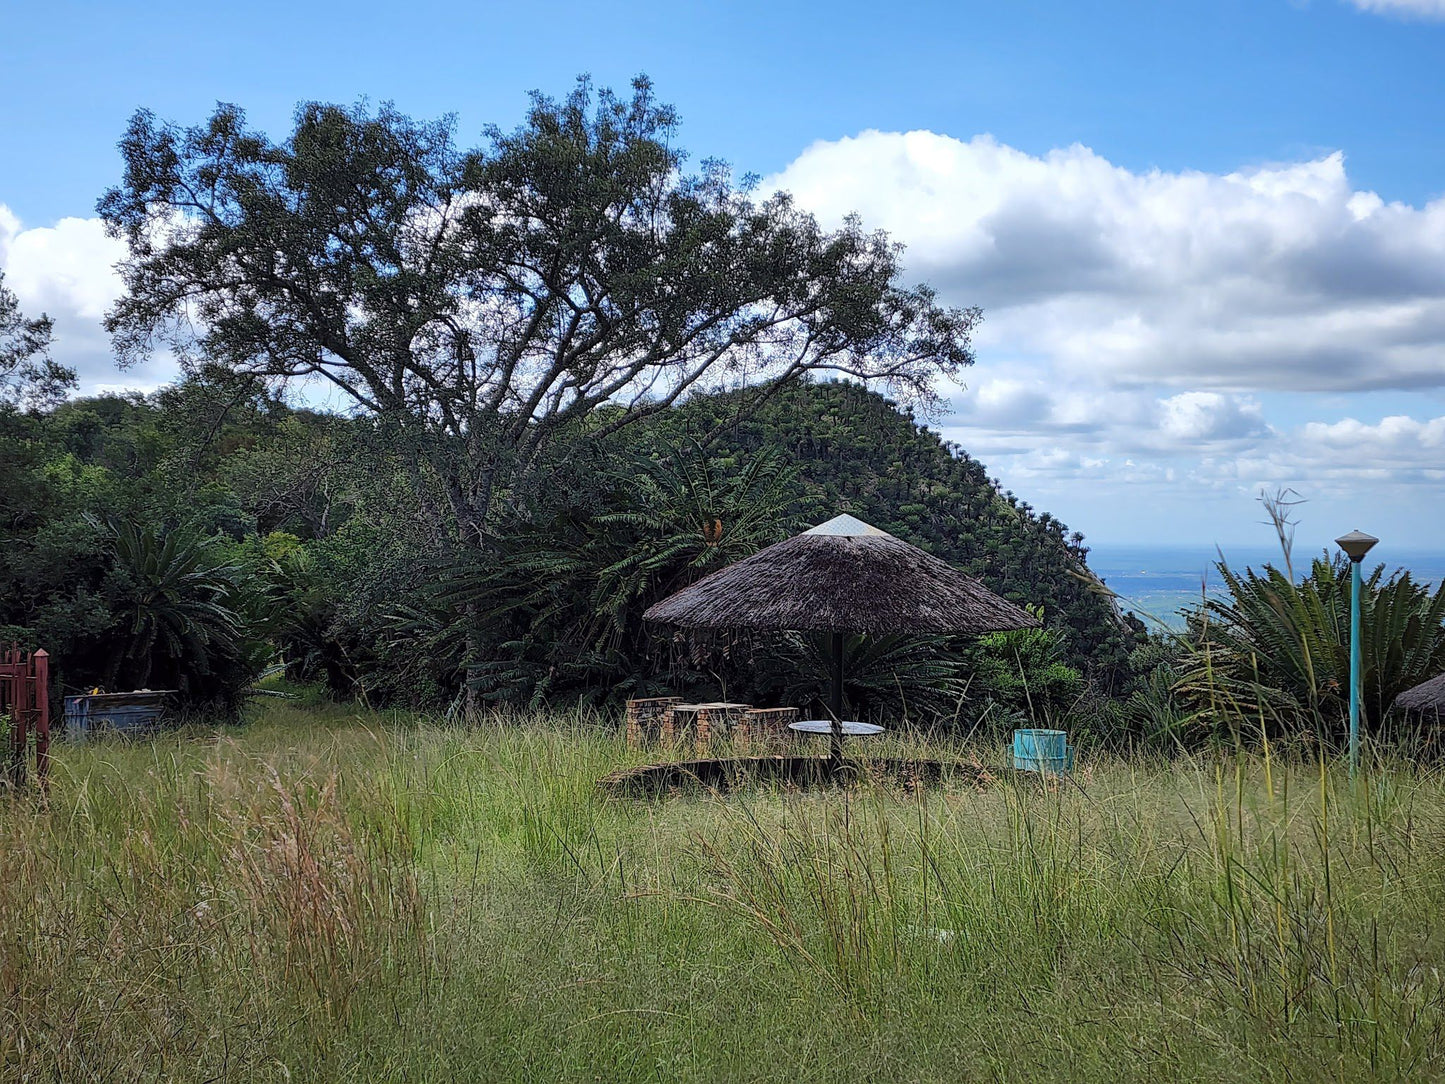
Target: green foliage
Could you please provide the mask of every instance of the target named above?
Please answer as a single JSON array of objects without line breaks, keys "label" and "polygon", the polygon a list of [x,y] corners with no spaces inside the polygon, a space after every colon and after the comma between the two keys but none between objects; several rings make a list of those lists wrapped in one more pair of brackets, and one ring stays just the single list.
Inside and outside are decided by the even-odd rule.
[{"label": "green foliage", "polygon": [[572,689],[599,701],[714,683],[725,663],[701,650],[671,650],[672,631],[643,624],[641,614],[653,603],[707,574],[786,536],[791,525],[787,508],[797,475],[777,454],[761,454],[742,461],[710,457],[697,444],[620,446],[588,479],[591,508],[566,500],[544,517],[515,525],[499,548],[499,557],[477,576],[464,567],[433,596],[450,608],[470,609],[482,627],[510,629],[513,637],[497,646],[502,658],[473,666],[474,684],[485,696],[538,702],[556,692]]},{"label": "green foliage", "polygon": [[934,378],[972,364],[971,337],[979,312],[941,307],[928,287],[903,285],[899,246],[851,218],[827,231],[782,192],[759,202],[714,159],[689,174],[676,140],[677,116],[640,76],[624,98],[582,79],[564,100],[535,95],[525,123],[513,133],[489,127],[483,147],[459,148],[451,121],[418,122],[392,109],[303,103],[290,136],[276,141],[249,128],[239,107],[223,104],[202,124],[183,129],[138,111],[121,142],[125,176],[98,204],[107,228],[129,245],[119,269],[127,291],[106,318],[122,363],[133,363],[167,341],[190,370],[278,390],[299,378],[318,381],[369,420],[395,463],[413,515],[429,523],[431,557],[481,549],[524,496],[545,483],[550,451],[605,412],[607,430],[618,430],[663,410],[696,388],[728,382],[779,387],[817,370],[871,378],[912,399],[931,400]]},{"label": "green foliage", "polygon": [[265,631],[263,587],[243,566],[228,562],[216,541],[182,529],[159,531],[124,523],[110,526],[113,561],[103,590],[113,622],[103,684],[108,688],[175,688],[182,704],[192,708],[235,712],[243,689],[260,673],[269,651],[262,637]]},{"label": "green foliage", "polygon": [[1191,715],[1177,691],[1180,674],[1184,667],[1188,653],[1186,648],[1171,636],[1155,635],[1139,646],[1130,659],[1135,678],[1127,696],[1119,705],[1116,714],[1118,730],[1113,739],[1138,739],[1147,744],[1177,748],[1194,733]]},{"label": "green foliage", "polygon": [[[274,594],[246,623],[275,638],[292,672],[377,701],[424,704],[450,700],[470,674],[470,694],[535,704],[559,697],[601,701],[643,691],[740,689],[764,698],[788,694],[776,659],[803,661],[803,641],[678,638],[640,622],[647,604],[801,526],[848,508],[973,573],[1011,599],[1041,606],[1068,659],[1102,689],[1120,684],[1132,636],[1090,583],[1081,536],[1001,490],[979,466],[864,385],[886,388],[903,402],[935,407],[934,379],[969,365],[978,310],[942,308],[928,286],[903,286],[899,246],[851,218],[827,231],[783,193],[760,200],[712,159],[690,174],[676,142],[676,115],[640,77],[625,98],[581,80],[565,100],[536,95],[524,124],[512,133],[489,127],[482,147],[460,148],[450,122],[420,123],[391,109],[303,104],[287,140],[249,130],[239,108],[223,105],[203,124],[183,129],[137,112],[121,144],[126,174],[99,204],[108,228],[129,245],[121,270],[127,291],[106,319],[123,365],[168,342],[194,377],[150,401],[102,399],[57,410],[46,439],[103,476],[73,482],[122,491],[73,501],[133,522],[153,522],[239,543],[282,530],[301,547],[245,570]],[[956,703],[957,645],[879,643],[864,649],[877,663],[857,695],[880,705],[910,681],[915,705]],[[355,413],[336,417],[285,409],[279,399],[298,377],[327,384]],[[812,383],[830,372],[849,384]]]},{"label": "green foliage", "polygon": [[[323,682],[336,696],[421,707],[453,702],[470,671],[475,695],[500,702],[616,702],[628,696],[667,692],[807,704],[826,675],[804,637],[691,636],[641,622],[647,606],[711,571],[847,508],[958,564],[1014,600],[1041,605],[1045,621],[1060,637],[1064,661],[1104,688],[1117,679],[1119,644],[1127,639],[1108,605],[1081,576],[1087,553],[1057,522],[1009,504],[977,466],[878,395],[851,384],[802,384],[741,412],[733,394],[700,395],[635,427],[607,433],[607,411],[547,456],[544,485],[507,497],[514,513],[496,522],[482,549],[460,548],[438,557],[432,522],[416,515],[405,467],[371,420],[289,410],[251,384],[187,382],[152,397],[106,397],[67,403],[49,414],[9,414],[0,443],[0,485],[6,492],[0,623],[49,648],[70,687],[140,679],[143,665],[111,631],[131,624],[113,544],[96,520],[155,525],[155,538],[221,539],[211,550],[239,584],[226,603],[242,622],[247,659],[268,641],[293,676]],[[957,715],[966,644],[928,638],[851,646],[849,697],[857,711],[935,720]]]},{"label": "green foliage", "polygon": [[748,393],[693,397],[668,422],[686,433],[709,433],[720,424],[727,426],[709,445],[720,453],[745,460],[766,450],[782,451],[797,467],[800,484],[790,510],[798,523],[818,523],[844,510],[919,546],[980,579],[988,588],[1021,605],[1041,607],[1045,625],[1061,634],[1066,660],[1105,693],[1122,692],[1129,679],[1129,653],[1138,642],[1089,571],[1083,536],[1003,490],[979,462],[917,423],[910,412],[853,382],[807,383],[780,390],[751,414],[737,403]]},{"label": "green foliage", "polygon": [[242,691],[269,657],[273,599],[270,586],[271,562],[239,540],[254,536],[254,524],[233,495],[211,475],[218,457],[191,454],[193,409],[207,391],[185,386],[147,399],[110,397],[66,403],[49,413],[0,414],[0,603],[0,627],[6,636],[49,650],[57,686],[61,691],[143,686],[176,688],[187,709],[235,711]]},{"label": "green foliage", "polygon": [[[148,743],[58,747],[49,803],[0,802],[0,970],[7,991],[0,1074],[5,1080],[248,1081],[793,1081],[815,1084],[894,1080],[1279,1084],[1306,1081],[1433,1081],[1445,1076],[1445,979],[1438,967],[1445,886],[1438,843],[1445,802],[1436,774],[1404,763],[1348,781],[1342,768],[1278,758],[1087,758],[1074,785],[1051,790],[1004,770],[1005,747],[979,751],[992,785],[907,792],[865,782],[847,794],[756,790],[727,799],[683,795],[645,803],[606,799],[595,780],[643,755],[572,716],[519,716],[515,725],[463,728],[393,713],[265,700],[243,731],[194,730]],[[943,752],[884,738],[890,753]]]},{"label": "green foliage", "polygon": [[[426,619],[434,635],[448,627],[447,613],[472,607],[482,654],[474,685],[487,696],[537,703],[566,691],[594,700],[677,691],[690,695],[738,697],[768,703],[816,704],[826,683],[826,643],[795,635],[701,636],[644,627],[639,618],[647,606],[703,575],[846,507],[919,543],[1020,601],[1040,605],[1051,632],[1034,646],[1058,656],[1047,663],[1023,652],[1042,710],[1061,710],[1082,688],[1081,669],[1106,686],[1127,663],[1116,656],[1130,637],[1086,575],[1086,554],[1057,521],[1009,504],[973,461],[949,448],[880,396],[855,385],[806,383],[778,392],[755,410],[740,410],[736,395],[702,396],[630,432],[563,462],[553,492],[566,496],[509,527],[478,571],[462,565],[432,597],[442,605]],[[967,675],[966,644],[951,638],[883,637],[874,642],[849,640],[849,711],[937,721],[957,716]],[[928,492],[925,519],[899,521],[888,498],[902,498],[901,485]],[[994,697],[1022,710],[1027,700],[1001,690]]]},{"label": "green foliage", "polygon": [[[911,723],[930,728],[955,722],[969,690],[968,674],[954,637],[899,635],[846,635],[843,639],[845,717],[863,719],[873,718],[893,724]],[[788,633],[766,640],[751,656],[754,669],[750,686],[761,691],[762,701],[805,707],[809,716],[825,718],[833,664],[832,635]]]},{"label": "green foliage", "polygon": [[[1351,570],[1347,558],[1321,556],[1298,583],[1274,565],[1238,573],[1222,561],[1217,564],[1227,595],[1210,601],[1190,617],[1191,660],[1179,684],[1180,693],[1195,711],[1194,723],[1212,734],[1239,732],[1311,739],[1334,745],[1343,739],[1349,708],[1349,637]],[[1400,569],[1386,577],[1383,564],[1363,577],[1361,599],[1363,725],[1368,731],[1377,730],[1397,694],[1445,669],[1445,584],[1433,592]]]},{"label": "green foliage", "polygon": [[1012,715],[1030,718],[1040,723],[1058,720],[1074,703],[1085,689],[1081,672],[1066,663],[1063,636],[1047,627],[996,632],[979,637],[969,652],[972,681],[969,693],[977,699],[991,701]]},{"label": "green foliage", "polygon": [[4,286],[4,271],[0,269],[0,410],[37,407],[56,403],[75,386],[76,372],[52,360],[48,353],[53,327],[49,317],[27,318],[20,312],[16,296]]},{"label": "green foliage", "polygon": [[[110,614],[102,590],[108,564],[106,532],[87,513],[116,499],[113,476],[62,449],[52,438],[49,416],[0,412],[0,641],[16,640],[49,650],[57,682],[62,682],[86,652],[95,630],[109,626]],[[78,686],[86,679],[78,676],[72,683]]]}]

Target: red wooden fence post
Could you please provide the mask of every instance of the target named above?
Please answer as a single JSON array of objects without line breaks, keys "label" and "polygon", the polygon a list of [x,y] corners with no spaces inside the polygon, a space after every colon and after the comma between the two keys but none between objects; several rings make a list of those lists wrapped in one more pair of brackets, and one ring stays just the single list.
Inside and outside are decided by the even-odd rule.
[{"label": "red wooden fence post", "polygon": [[48,778],[50,721],[48,653],[41,649],[32,654],[22,651],[17,643],[0,648],[0,714],[8,714],[10,721],[8,748],[0,752],[6,761],[0,777],[17,789],[26,783],[30,730],[34,729],[36,748],[36,777],[41,786],[45,786]]},{"label": "red wooden fence post", "polygon": [[35,702],[37,711],[36,726],[36,780],[43,789],[48,784],[50,730],[50,704],[48,684],[48,654],[43,648],[36,651],[33,657]]}]

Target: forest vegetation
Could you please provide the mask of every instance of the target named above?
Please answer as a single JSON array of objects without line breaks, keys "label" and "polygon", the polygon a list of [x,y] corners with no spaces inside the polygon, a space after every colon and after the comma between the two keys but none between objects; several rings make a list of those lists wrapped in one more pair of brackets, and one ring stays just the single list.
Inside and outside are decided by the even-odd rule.
[{"label": "forest vegetation", "polygon": [[[389,472],[377,469],[371,424],[189,382],[153,395],[72,400],[48,412],[4,417],[7,497],[6,635],[49,645],[67,685],[178,687],[195,707],[209,706],[208,689],[228,703],[273,660],[347,698],[437,710],[455,699],[467,677],[467,633],[489,661],[469,671],[491,700],[611,703],[629,695],[678,686],[701,695],[754,680],[757,696],[782,695],[807,644],[714,645],[700,657],[673,650],[670,632],[641,622],[645,607],[700,575],[846,508],[948,559],[1014,600],[1041,608],[1049,632],[1034,647],[1070,668],[1072,689],[1088,677],[1106,687],[1125,680],[1130,647],[1138,637],[1086,573],[1087,550],[1059,522],[1000,490],[974,459],[946,445],[878,394],[844,383],[802,383],[779,394],[755,415],[704,444],[729,396],[703,396],[553,466],[486,564],[437,558]],[[942,684],[947,644],[932,643],[926,688]],[[910,642],[850,649],[917,656]],[[790,653],[758,675],[758,656]],[[480,627],[465,627],[469,606]]]}]

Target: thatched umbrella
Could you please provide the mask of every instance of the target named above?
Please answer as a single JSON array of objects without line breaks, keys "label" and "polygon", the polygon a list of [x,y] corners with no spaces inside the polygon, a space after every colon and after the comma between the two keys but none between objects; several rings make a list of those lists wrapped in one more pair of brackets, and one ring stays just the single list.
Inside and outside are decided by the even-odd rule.
[{"label": "thatched umbrella", "polygon": [[1430,718],[1437,723],[1445,722],[1445,672],[1397,695],[1393,707],[1410,714],[1416,714]]},{"label": "thatched umbrella", "polygon": [[841,757],[843,633],[981,633],[1038,626],[1039,620],[947,563],[846,513],[714,573],[649,608],[644,619],[691,628],[742,628],[831,632],[833,663],[830,703],[833,727],[832,752],[835,761]]}]

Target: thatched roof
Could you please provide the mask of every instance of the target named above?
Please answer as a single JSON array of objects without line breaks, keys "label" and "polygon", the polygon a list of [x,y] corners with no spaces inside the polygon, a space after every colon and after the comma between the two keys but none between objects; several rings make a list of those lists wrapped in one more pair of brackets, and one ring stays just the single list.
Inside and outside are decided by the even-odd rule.
[{"label": "thatched roof", "polygon": [[881,633],[888,632],[956,632],[973,634],[1038,626],[1038,619],[938,558],[849,515],[842,515],[716,572],[648,609],[645,619],[692,628],[742,628]]},{"label": "thatched roof", "polygon": [[1396,708],[1404,711],[1434,713],[1445,717],[1445,672],[1398,695],[1394,703]]}]

